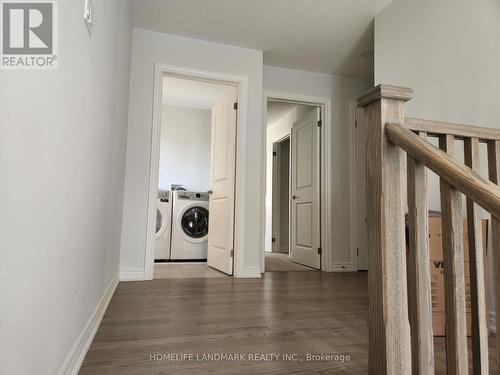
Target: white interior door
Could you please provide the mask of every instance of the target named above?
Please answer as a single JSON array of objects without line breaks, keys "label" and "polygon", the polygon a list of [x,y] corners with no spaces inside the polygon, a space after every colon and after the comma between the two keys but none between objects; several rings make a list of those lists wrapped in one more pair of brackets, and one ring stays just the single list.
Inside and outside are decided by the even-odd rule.
[{"label": "white interior door", "polygon": [[212,267],[230,275],[233,273],[234,216],[235,188],[236,144],[236,127],[237,111],[234,106],[237,101],[237,93],[235,88],[216,104],[212,111],[211,152],[210,194],[209,207],[209,224],[208,243],[207,264]]},{"label": "white interior door", "polygon": [[311,111],[293,124],[291,132],[291,217],[291,229],[290,244],[292,261],[319,269],[320,265],[320,167],[319,161],[320,129],[317,124],[320,119],[320,110],[318,108]]},{"label": "white interior door", "polygon": [[367,229],[366,192],[366,175],[365,177],[366,163],[367,133],[364,109],[356,107],[355,143],[356,173],[356,228],[357,233],[356,237],[357,245],[357,270],[368,270],[368,252]]}]

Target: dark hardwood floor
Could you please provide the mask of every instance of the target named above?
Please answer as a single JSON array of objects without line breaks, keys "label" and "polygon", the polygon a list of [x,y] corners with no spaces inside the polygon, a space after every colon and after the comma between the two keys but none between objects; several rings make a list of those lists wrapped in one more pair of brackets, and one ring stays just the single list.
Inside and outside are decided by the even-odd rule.
[{"label": "dark hardwood floor", "polygon": [[[120,283],[80,371],[82,375],[120,375],[177,374],[181,375],[214,374],[367,374],[367,327],[368,309],[366,273],[280,272],[268,272],[262,279],[206,278],[186,278]],[[197,357],[206,353],[245,354],[245,361],[196,361]],[[444,338],[435,338],[436,374],[445,374],[445,351]],[[306,353],[350,355],[350,361],[307,361]],[[298,354],[288,360],[266,361],[256,356],[260,353]],[[490,343],[490,374],[498,374],[492,337]],[[176,358],[166,359],[171,353],[193,355],[192,360]],[[162,360],[150,360],[157,353]]]},{"label": "dark hardwood floor", "polygon": [[[337,274],[317,272],[269,272],[261,279],[212,278],[155,280],[150,282],[120,282],[79,374],[118,374],[122,375],[139,374],[314,374],[336,373],[362,374],[367,372],[367,310],[366,275],[353,273]],[[247,361],[153,361],[149,356],[155,353],[193,353],[193,355],[207,353],[245,353]],[[296,353],[301,357],[294,357],[289,361],[248,360],[251,353]],[[306,353],[350,354],[350,361],[315,361],[307,362]]]}]

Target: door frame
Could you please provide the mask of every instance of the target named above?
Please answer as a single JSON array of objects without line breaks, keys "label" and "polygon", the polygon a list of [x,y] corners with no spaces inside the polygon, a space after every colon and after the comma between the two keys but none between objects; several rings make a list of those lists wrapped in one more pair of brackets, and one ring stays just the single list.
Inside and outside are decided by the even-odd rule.
[{"label": "door frame", "polygon": [[[265,202],[266,188],[267,133],[267,105],[268,101],[282,101],[321,107],[322,123],[320,130],[320,212],[320,240],[322,249],[321,260],[321,271],[333,272],[333,250],[332,245],[333,241],[331,228],[333,223],[332,200],[331,143],[331,98],[327,97],[320,97],[284,92],[269,91],[265,90],[263,97],[263,125],[264,133],[263,160],[262,183],[263,199]],[[265,246],[262,246],[260,254],[260,262],[261,272],[265,273]],[[265,233],[266,227],[266,211],[265,204],[263,204],[264,208],[261,219],[261,227],[262,233]],[[265,242],[265,234],[261,240]]]},{"label": "door frame", "polygon": [[[272,194],[272,203],[271,207],[274,208],[276,203],[278,203],[278,210],[272,210],[272,225],[274,225],[274,220],[281,222],[281,200],[282,196],[281,191],[281,186],[283,182],[281,175],[282,162],[281,164],[282,153],[281,149],[277,151],[276,159],[273,159],[272,178],[271,188]],[[276,235],[276,241],[272,243],[272,252],[280,253],[282,239],[281,232],[281,224],[276,227],[276,233],[275,228],[271,228],[272,230],[271,236]],[[291,134],[288,134],[274,142],[273,143],[273,153],[274,151],[274,145],[281,148],[281,144],[287,140],[291,143]],[[290,176],[287,182],[288,190],[290,190]],[[290,168],[291,160],[289,158],[289,173],[291,172]],[[288,254],[290,255],[291,253],[289,248]],[[274,168],[275,162],[276,164],[276,168]],[[289,196],[290,192],[286,195]],[[274,183],[276,178],[276,184]],[[290,204],[289,206],[289,212],[290,210]],[[289,216],[290,218],[290,211]]]},{"label": "door frame", "polygon": [[156,63],[154,67],[154,83],[153,106],[152,111],[153,115],[151,141],[147,218],[146,240],[144,264],[145,271],[143,280],[152,280],[154,275],[154,257],[156,214],[156,204],[158,188],[159,174],[162,99],[163,77],[167,76],[229,85],[237,87],[238,107],[237,118],[235,198],[233,276],[238,277],[244,276],[244,231],[245,227],[244,208],[246,164],[247,105],[248,91],[248,81],[247,77],[216,72]]}]

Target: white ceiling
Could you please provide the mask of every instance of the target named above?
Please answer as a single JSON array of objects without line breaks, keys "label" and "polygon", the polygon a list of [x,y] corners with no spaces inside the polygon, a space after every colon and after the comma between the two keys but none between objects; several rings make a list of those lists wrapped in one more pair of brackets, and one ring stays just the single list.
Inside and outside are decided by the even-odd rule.
[{"label": "white ceiling", "polygon": [[166,1],[150,0],[133,0],[133,24],[138,27],[211,41],[255,49],[264,51],[264,64],[310,71],[348,75],[373,76],[373,55],[368,53],[367,57],[362,56],[367,51],[373,51],[373,16],[392,0],[170,0]]},{"label": "white ceiling", "polygon": [[224,85],[205,82],[172,77],[166,77],[163,79],[162,98],[163,104],[182,107],[211,110],[216,103],[225,95],[226,95],[232,87]]}]

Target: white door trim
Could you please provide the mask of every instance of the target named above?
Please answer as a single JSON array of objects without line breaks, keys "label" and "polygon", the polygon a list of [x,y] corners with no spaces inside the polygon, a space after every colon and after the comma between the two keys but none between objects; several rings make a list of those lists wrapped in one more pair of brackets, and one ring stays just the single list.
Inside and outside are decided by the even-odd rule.
[{"label": "white door trim", "polygon": [[[320,157],[321,169],[321,180],[320,184],[321,192],[321,243],[322,247],[321,266],[322,271],[333,272],[333,250],[332,246],[333,240],[332,236],[333,218],[332,212],[331,161],[331,98],[303,95],[293,93],[269,91],[264,91],[263,106],[263,127],[264,131],[262,153],[263,163],[266,163],[267,135],[267,104],[268,100],[280,100],[318,106],[322,108],[322,120],[323,124],[321,128],[321,153]],[[266,168],[263,166],[262,177],[262,189],[263,193],[262,202],[265,202],[266,187]],[[265,246],[261,246],[260,259],[261,273],[265,272],[265,257],[264,250]],[[265,234],[265,204],[263,204],[263,212],[261,216],[261,231]],[[262,242],[265,240],[263,235]]]},{"label": "white door trim", "polygon": [[351,214],[350,221],[350,239],[352,271],[358,271],[357,246],[357,205],[356,198],[357,186],[356,177],[357,169],[356,146],[356,135],[355,128],[357,101],[349,101],[349,128],[350,150],[349,166],[350,170],[350,210]]},{"label": "white door trim", "polygon": [[245,222],[244,218],[245,206],[246,145],[248,82],[247,77],[162,64],[156,62],[154,72],[153,122],[152,126],[149,183],[147,225],[144,267],[144,280],[152,280],[154,272],[154,256],[156,213],[156,203],[158,187],[161,126],[162,92],[162,79],[165,75],[169,75],[197,80],[201,80],[233,85],[238,88],[237,138],[236,169],[235,223],[234,248],[234,277],[245,277],[244,260],[244,234]]}]

